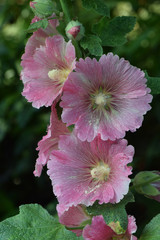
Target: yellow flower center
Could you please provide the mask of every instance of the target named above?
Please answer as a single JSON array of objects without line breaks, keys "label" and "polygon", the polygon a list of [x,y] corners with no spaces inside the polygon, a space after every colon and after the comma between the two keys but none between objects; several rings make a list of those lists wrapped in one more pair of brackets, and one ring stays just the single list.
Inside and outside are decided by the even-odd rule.
[{"label": "yellow flower center", "polygon": [[101,88],[99,90],[92,94],[91,95],[91,101],[93,109],[99,109],[106,108],[104,109],[109,110],[111,106],[111,102],[113,98],[112,99],[112,95]]},{"label": "yellow flower center", "polygon": [[105,162],[100,162],[97,166],[91,169],[91,174],[92,178],[98,181],[107,181],[110,173],[110,169],[108,165],[109,164],[103,163]]},{"label": "yellow flower center", "polygon": [[97,105],[101,105],[102,106],[106,105],[107,101],[106,95],[102,93],[99,93],[99,94],[95,96],[95,102]]},{"label": "yellow flower center", "polygon": [[68,76],[71,71],[70,69],[54,69],[48,72],[48,76],[50,79],[55,81],[59,83],[59,84],[63,84],[66,80]]}]

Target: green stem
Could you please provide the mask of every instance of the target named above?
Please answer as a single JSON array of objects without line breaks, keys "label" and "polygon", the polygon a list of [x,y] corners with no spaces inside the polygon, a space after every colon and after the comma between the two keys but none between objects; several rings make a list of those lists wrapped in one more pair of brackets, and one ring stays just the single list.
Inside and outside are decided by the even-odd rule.
[{"label": "green stem", "polygon": [[73,39],[72,42],[76,50],[76,54],[77,60],[80,60],[78,59],[82,57],[82,55],[79,45],[77,41]]},{"label": "green stem", "polygon": [[131,190],[138,187],[144,186],[148,184],[149,184],[158,180],[160,180],[160,176],[158,176],[156,177],[151,179],[145,182],[140,184],[134,185],[131,186],[130,189]]},{"label": "green stem", "polygon": [[[69,227],[65,227],[69,230],[77,230],[81,229],[79,230],[83,229],[88,223],[90,225],[92,221],[92,218],[89,219],[83,222],[82,223],[81,225],[77,227],[72,227],[74,228],[70,227],[72,228]],[[86,214],[89,216],[87,212]],[[85,209],[84,210],[86,213]],[[91,218],[91,215],[90,216]]]},{"label": "green stem", "polygon": [[71,21],[70,15],[68,9],[68,8],[66,0],[60,0],[61,6],[65,16],[66,22],[67,23]]},{"label": "green stem", "polygon": [[[68,8],[67,4],[67,0],[60,0],[61,6],[64,13],[65,17],[66,24],[71,21],[71,19]],[[76,40],[72,40],[73,45],[75,46],[76,52],[77,60],[82,57],[82,55],[78,42]]]},{"label": "green stem", "polygon": [[73,227],[75,228],[66,227],[67,230],[81,230],[85,227],[80,226],[82,227]]}]

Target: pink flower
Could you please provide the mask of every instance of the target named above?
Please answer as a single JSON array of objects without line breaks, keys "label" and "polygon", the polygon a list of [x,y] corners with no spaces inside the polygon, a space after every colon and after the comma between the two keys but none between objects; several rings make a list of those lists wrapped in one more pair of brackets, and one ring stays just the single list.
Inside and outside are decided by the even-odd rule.
[{"label": "pink flower", "polygon": [[44,47],[42,44],[38,49],[37,47],[34,53],[33,57],[29,58],[25,61],[24,70],[22,73],[22,79],[24,83],[24,89],[22,95],[26,97],[29,102],[31,102],[34,107],[38,108],[42,106],[48,106],[52,105],[53,101],[62,94],[63,86],[68,77],[69,73],[74,69],[75,63],[75,50],[70,40],[67,44],[63,37],[59,35],[54,36],[46,38]]},{"label": "pink flower", "polygon": [[[38,108],[44,105],[46,106],[50,106],[55,98],[61,94],[62,89],[64,81],[67,79],[69,73],[73,70],[75,63],[75,50],[73,46],[70,41],[67,44],[64,40],[62,36],[58,35],[56,28],[59,24],[58,19],[53,19],[48,21],[49,23],[46,29],[38,29],[29,39],[27,43],[25,48],[25,52],[22,57],[21,65],[23,69],[21,73],[21,79],[24,84],[24,89],[22,94],[29,100],[27,101],[33,102],[34,107]],[[32,21],[32,23],[36,22],[40,20],[40,18],[36,17]],[[56,16],[53,13],[52,17]]]},{"label": "pink flower", "polygon": [[44,165],[48,162],[50,155],[53,150],[58,149],[58,146],[59,136],[65,134],[69,133],[69,132],[65,124],[60,120],[58,118],[55,107],[53,104],[51,110],[50,124],[48,128],[48,130],[47,135],[44,136],[41,141],[39,141],[37,150],[39,151],[39,156],[37,160],[36,159],[36,164],[35,168],[34,175],[39,177],[40,176]]},{"label": "pink flower", "polygon": [[143,119],[143,115],[151,108],[149,104],[153,97],[149,94],[150,89],[146,87],[146,80],[144,77],[144,72],[137,68],[130,65],[130,63],[122,58],[121,59],[116,55],[111,54],[113,53],[108,53],[100,58],[99,62],[95,59],[86,58],[85,60],[81,59],[76,64],[75,72],[71,73],[67,82],[65,85],[61,105],[63,108],[62,119],[68,126],[75,123],[75,129],[80,140],[90,142],[98,135],[100,135],[102,140],[113,140],[125,137],[125,132],[129,130],[134,131],[141,126]]},{"label": "pink flower", "polygon": [[[63,214],[61,211],[62,206],[58,205],[57,209],[59,217],[59,219],[60,223],[64,225],[69,228],[76,228],[82,226],[82,227],[84,226],[91,221],[91,217],[87,214],[85,210],[85,206],[81,205],[79,205],[76,207],[74,206],[70,207],[68,211],[63,211]],[[77,236],[81,236],[82,234],[83,229],[78,229],[74,230],[70,230],[75,233],[76,233]]]},{"label": "pink flower", "polygon": [[127,176],[131,174],[131,168],[126,165],[131,162],[134,152],[134,148],[131,146],[127,146],[127,141],[124,139],[113,142],[109,141],[103,141],[98,137],[90,143],[80,141],[73,133],[70,135],[60,136],[59,146],[59,150],[53,151],[48,162],[48,174],[52,180],[53,190],[58,199],[60,204],[65,205],[65,210],[66,210],[73,205],[83,204],[87,206],[92,205],[98,199],[100,204],[109,202],[114,203],[119,202],[128,191],[130,180]]},{"label": "pink flower", "polygon": [[134,233],[135,233],[137,229],[135,221],[135,218],[132,216],[128,216],[128,227],[125,233],[119,234],[117,234],[114,230],[112,226],[112,228],[108,225],[105,222],[102,215],[100,216],[96,216],[92,218],[92,224],[85,227],[83,231],[83,236],[85,240],[108,240],[112,239],[127,240],[137,240],[137,238],[136,237],[131,234]]}]

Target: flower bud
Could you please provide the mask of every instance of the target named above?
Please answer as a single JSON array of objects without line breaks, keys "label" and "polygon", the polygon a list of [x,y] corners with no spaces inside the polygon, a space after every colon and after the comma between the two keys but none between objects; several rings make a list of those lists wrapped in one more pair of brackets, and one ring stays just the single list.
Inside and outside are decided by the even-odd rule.
[{"label": "flower bud", "polygon": [[67,37],[70,39],[72,39],[79,40],[83,38],[85,30],[82,24],[78,21],[70,21],[67,26],[65,30],[66,32]]},{"label": "flower bud", "polygon": [[30,2],[29,4],[31,8],[35,8],[35,6],[33,6],[37,3],[36,2],[30,1]]},{"label": "flower bud", "polygon": [[[64,206],[59,204],[58,206],[57,204],[57,210],[59,218],[59,222],[67,227],[67,228],[72,228],[72,232],[76,233],[77,236],[81,236],[83,231],[83,229],[87,224],[91,224],[91,216],[87,214],[85,205],[79,205],[70,207],[66,212]],[[82,227],[82,229],[76,229],[78,227]],[[71,229],[67,229],[69,230]],[[75,231],[74,229],[75,228]]]},{"label": "flower bud", "polygon": [[147,197],[154,199],[159,202],[160,202],[160,172],[156,171],[145,171],[138,173],[135,177],[133,181],[133,185],[136,191],[141,194],[145,195]]}]

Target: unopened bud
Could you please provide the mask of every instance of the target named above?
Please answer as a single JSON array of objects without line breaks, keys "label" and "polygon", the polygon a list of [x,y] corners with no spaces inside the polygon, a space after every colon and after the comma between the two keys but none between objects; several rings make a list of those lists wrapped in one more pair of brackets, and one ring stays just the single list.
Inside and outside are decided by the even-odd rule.
[{"label": "unopened bud", "polygon": [[85,30],[82,24],[78,21],[72,21],[70,22],[69,22],[65,30],[66,32],[67,37],[70,39],[81,40],[84,35]]},{"label": "unopened bud", "polygon": [[35,6],[36,2],[33,2],[31,0],[29,4],[31,8],[35,8]]},{"label": "unopened bud", "polygon": [[139,173],[134,177],[133,184],[136,191],[141,194],[145,195],[145,196],[156,200],[156,201],[160,202],[160,172],[156,171],[144,171]]}]

